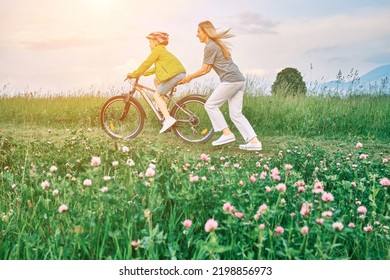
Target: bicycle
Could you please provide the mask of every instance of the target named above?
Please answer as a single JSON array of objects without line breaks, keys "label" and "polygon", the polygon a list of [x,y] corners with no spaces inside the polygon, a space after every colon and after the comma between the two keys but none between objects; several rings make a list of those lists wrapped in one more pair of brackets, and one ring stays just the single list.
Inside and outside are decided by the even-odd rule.
[{"label": "bicycle", "polygon": [[[164,119],[157,106],[153,102],[150,96],[155,90],[138,83],[139,78],[134,79],[129,79],[130,84],[130,88],[129,92],[109,98],[102,107],[100,114],[101,125],[104,131],[112,138],[117,140],[120,139],[128,140],[134,138],[140,134],[144,126],[145,119],[147,118],[145,110],[141,102],[134,96],[138,92],[157,117],[160,126],[162,126]],[[178,121],[167,131],[172,130],[177,136],[186,142],[195,143],[204,143],[211,139],[215,133],[208,115],[204,108],[206,100],[203,96],[198,94],[185,96],[176,101],[173,95],[176,90],[176,86],[165,96],[167,99],[167,104],[170,115]]]}]

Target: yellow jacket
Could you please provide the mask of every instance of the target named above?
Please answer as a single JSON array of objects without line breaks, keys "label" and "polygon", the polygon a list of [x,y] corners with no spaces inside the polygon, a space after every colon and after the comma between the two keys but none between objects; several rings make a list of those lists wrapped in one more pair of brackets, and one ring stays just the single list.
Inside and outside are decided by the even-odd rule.
[{"label": "yellow jacket", "polygon": [[[132,77],[136,78],[142,75],[146,76],[151,75],[155,73],[157,78],[161,83],[181,73],[185,73],[186,71],[184,67],[178,59],[171,53],[166,49],[164,45],[158,45],[153,49],[151,53],[145,61],[140,65],[138,69],[131,74]],[[154,63],[155,67],[149,69]]]}]

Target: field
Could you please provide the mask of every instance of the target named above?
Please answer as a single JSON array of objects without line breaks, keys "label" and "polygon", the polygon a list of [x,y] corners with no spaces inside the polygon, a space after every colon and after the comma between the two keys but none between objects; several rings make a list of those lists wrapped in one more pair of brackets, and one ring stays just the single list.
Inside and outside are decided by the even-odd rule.
[{"label": "field", "polygon": [[183,142],[171,133],[159,135],[157,121],[150,115],[140,136],[129,142],[113,142],[99,127],[99,110],[106,98],[90,96],[33,98],[25,96],[0,99],[0,259],[51,260],[91,260],[124,259],[158,260],[167,259],[189,260],[194,259],[249,260],[253,259],[284,260],[296,259],[311,260],[358,259],[389,260],[390,256],[389,220],[390,216],[390,96],[279,98],[260,96],[247,96],[244,105],[244,113],[253,125],[264,147],[261,153],[239,151],[240,136],[236,143],[221,147],[212,147],[210,143],[193,145]]}]

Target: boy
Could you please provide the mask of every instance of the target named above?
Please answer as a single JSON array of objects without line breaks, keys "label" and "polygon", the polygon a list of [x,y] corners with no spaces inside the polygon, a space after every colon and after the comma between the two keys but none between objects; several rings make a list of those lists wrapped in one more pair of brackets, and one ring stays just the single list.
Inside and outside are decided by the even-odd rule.
[{"label": "boy", "polygon": [[[157,76],[154,80],[156,90],[153,96],[158,106],[164,117],[164,121],[162,129],[159,131],[162,133],[169,129],[176,121],[169,113],[165,102],[163,96],[169,93],[174,86],[185,77],[186,71],[181,62],[171,53],[164,47],[168,44],[169,36],[166,32],[152,32],[145,38],[149,39],[149,45],[151,50],[151,54],[147,58],[138,68],[137,70],[132,73],[128,74],[127,78],[136,78],[142,75],[148,76],[154,74]],[[148,70],[153,64],[155,65],[152,69]]]}]

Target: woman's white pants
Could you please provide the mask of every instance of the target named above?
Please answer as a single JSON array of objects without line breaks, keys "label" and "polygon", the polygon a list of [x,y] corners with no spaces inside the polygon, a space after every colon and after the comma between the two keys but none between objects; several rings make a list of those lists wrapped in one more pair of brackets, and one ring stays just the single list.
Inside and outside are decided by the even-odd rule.
[{"label": "woman's white pants", "polygon": [[239,131],[242,136],[247,143],[254,137],[256,137],[256,133],[247,119],[242,112],[244,90],[245,86],[245,82],[239,82],[231,83],[223,82],[216,88],[208,99],[205,105],[205,108],[209,116],[212,123],[213,127],[216,132],[221,131],[226,128],[228,128],[228,125],[221,111],[220,112],[220,108],[227,100],[229,107],[229,114],[230,118]]}]

